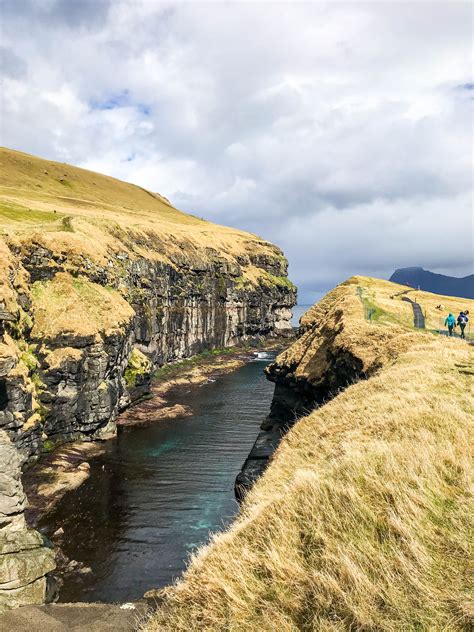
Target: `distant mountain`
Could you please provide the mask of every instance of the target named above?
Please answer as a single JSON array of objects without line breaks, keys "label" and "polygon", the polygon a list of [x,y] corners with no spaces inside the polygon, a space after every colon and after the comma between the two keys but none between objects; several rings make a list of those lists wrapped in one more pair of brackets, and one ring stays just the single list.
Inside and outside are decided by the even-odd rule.
[{"label": "distant mountain", "polygon": [[412,287],[438,294],[474,299],[474,274],[461,278],[453,277],[435,273],[425,270],[420,267],[408,267],[395,270],[389,280],[396,283],[404,285],[408,285]]}]

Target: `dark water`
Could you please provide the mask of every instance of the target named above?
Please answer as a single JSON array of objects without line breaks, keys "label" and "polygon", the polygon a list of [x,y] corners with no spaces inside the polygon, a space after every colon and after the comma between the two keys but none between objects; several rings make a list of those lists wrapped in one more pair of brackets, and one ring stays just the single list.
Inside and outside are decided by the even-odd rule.
[{"label": "dark water", "polygon": [[257,436],[259,425],[268,412],[274,388],[263,376],[263,369],[267,360],[250,363],[238,370],[201,387],[193,387],[186,393],[175,393],[169,401],[192,405],[194,417],[162,421],[146,427],[121,428],[116,440],[108,442],[105,454],[91,461],[91,476],[83,486],[65,496],[55,511],[40,527],[49,534],[62,526],[65,532],[64,551],[68,556],[92,568],[92,573],[67,577],[60,594],[60,601],[128,601],[141,597],[147,589],[168,585],[181,574],[191,550],[208,540],[210,532],[220,529],[231,521],[237,510],[233,489],[234,480]]}]

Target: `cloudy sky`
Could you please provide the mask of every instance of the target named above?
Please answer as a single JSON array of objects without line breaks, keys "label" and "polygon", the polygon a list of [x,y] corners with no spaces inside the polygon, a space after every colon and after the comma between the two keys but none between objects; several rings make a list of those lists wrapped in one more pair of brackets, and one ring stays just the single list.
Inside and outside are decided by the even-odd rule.
[{"label": "cloudy sky", "polygon": [[177,207],[211,220],[249,230],[282,246],[290,262],[290,275],[300,288],[300,302],[309,303],[342,279],[357,273],[388,277],[395,268],[416,265],[458,276],[472,273],[473,226],[472,213],[472,105],[474,100],[472,5],[459,2],[310,2],[306,3],[236,2],[160,2],[156,0],[0,0],[1,44],[1,144],[51,159],[65,161],[131,181],[168,196]]}]

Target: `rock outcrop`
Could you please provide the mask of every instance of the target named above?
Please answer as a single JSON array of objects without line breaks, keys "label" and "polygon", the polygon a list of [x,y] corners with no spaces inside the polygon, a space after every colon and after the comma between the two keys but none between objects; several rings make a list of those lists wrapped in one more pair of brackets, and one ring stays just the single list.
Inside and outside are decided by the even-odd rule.
[{"label": "rock outcrop", "polygon": [[253,235],[213,224],[180,212],[161,196],[118,180],[65,165],[1,149],[0,236],[0,426],[15,447],[23,469],[59,444],[75,440],[96,440],[112,436],[116,430],[115,420],[119,412],[148,391],[153,368],[204,351],[292,333],[291,308],[296,301],[296,290],[287,277],[287,262],[281,250]]},{"label": "rock outcrop", "polygon": [[7,214],[0,217],[6,233],[0,241],[1,282],[0,289],[0,427],[7,432],[27,463],[35,460],[42,451],[50,451],[56,444],[79,439],[100,439],[115,432],[115,419],[118,412],[147,391],[153,368],[208,349],[228,347],[262,337],[288,335],[295,290],[287,278],[287,263],[280,249],[252,235],[206,222],[175,210],[164,198],[135,186],[66,165],[51,162],[2,149],[2,178],[9,192],[1,195]]},{"label": "rock outcrop", "polygon": [[0,612],[7,608],[44,602],[52,585],[47,574],[55,568],[54,553],[45,543],[42,536],[36,531],[27,528],[24,515],[26,499],[21,482],[21,460],[19,454],[4,431],[0,431]]}]

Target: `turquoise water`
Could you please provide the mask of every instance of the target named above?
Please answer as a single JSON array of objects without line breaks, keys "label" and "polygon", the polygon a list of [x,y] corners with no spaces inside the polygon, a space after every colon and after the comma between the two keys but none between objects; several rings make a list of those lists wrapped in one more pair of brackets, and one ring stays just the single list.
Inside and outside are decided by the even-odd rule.
[{"label": "turquoise water", "polygon": [[170,584],[179,577],[191,552],[198,546],[207,541],[211,532],[221,529],[231,521],[238,509],[233,492],[234,480],[249,452],[257,435],[261,421],[268,414],[274,387],[265,378],[262,371],[268,360],[250,363],[238,370],[201,387],[192,387],[174,394],[170,402],[190,405],[194,412],[192,417],[164,420],[145,427],[120,428],[117,438],[107,443],[105,454],[91,461],[91,476],[84,485],[64,497],[53,514],[39,526],[49,535],[61,526],[65,530],[63,550],[66,555],[93,569],[90,573],[67,576],[60,593],[60,601],[128,601],[141,597],[146,590]]}]

